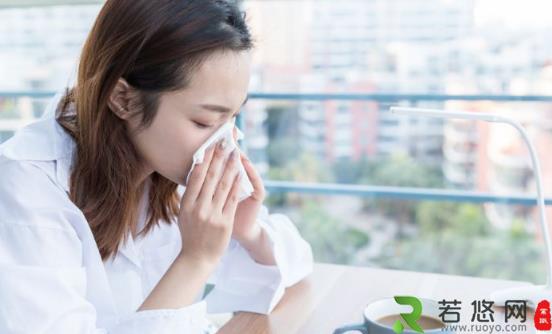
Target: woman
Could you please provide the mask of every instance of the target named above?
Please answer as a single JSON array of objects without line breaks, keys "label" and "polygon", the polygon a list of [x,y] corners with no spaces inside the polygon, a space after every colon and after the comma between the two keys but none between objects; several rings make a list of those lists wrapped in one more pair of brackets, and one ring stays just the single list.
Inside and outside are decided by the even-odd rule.
[{"label": "woman", "polygon": [[[192,154],[220,125],[233,120],[246,98],[250,71],[251,39],[243,16],[233,3],[214,0],[112,0],[105,3],[84,45],[75,86],[52,100],[43,117],[20,131],[0,147],[0,309],[0,333],[202,333],[209,326],[205,314],[243,310],[267,314],[276,306],[286,288],[312,272],[312,251],[286,216],[268,213],[262,202],[265,196],[261,179],[243,153],[237,152],[226,162],[220,148],[212,147],[207,150],[204,162],[195,167],[184,189],[185,179],[192,166]],[[254,193],[240,203],[237,199],[239,158],[242,162],[254,187]],[[203,300],[205,283],[215,284]]]}]

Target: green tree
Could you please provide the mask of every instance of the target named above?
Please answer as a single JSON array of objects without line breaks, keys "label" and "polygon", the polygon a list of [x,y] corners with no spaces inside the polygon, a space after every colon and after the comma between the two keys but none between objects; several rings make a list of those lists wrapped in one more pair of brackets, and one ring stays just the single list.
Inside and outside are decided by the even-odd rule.
[{"label": "green tree", "polygon": [[[304,152],[295,159],[289,162],[283,167],[272,167],[268,172],[268,177],[272,180],[294,181],[312,183],[331,182],[333,177],[328,167],[310,153]],[[294,205],[300,205],[304,197],[300,194],[289,193],[287,194],[271,194],[268,199],[268,204],[277,206]]]},{"label": "green tree", "polygon": [[364,179],[369,179],[374,172],[374,170],[378,165],[377,161],[364,158],[355,161],[348,159],[338,159],[333,163],[332,168],[333,173],[335,180],[335,182],[339,183],[352,184],[356,184],[360,183]]},{"label": "green tree", "polygon": [[[406,155],[395,155],[386,159],[376,162],[370,175],[360,180],[360,183],[365,184],[401,187],[410,187],[439,188],[443,186],[443,179],[442,174],[438,169],[420,165]],[[374,200],[365,200],[364,207],[370,210],[375,210],[397,221],[398,225],[398,232],[397,237],[401,239],[404,235],[404,224],[415,221],[415,217],[418,203],[417,201],[390,199],[381,198]]]},{"label": "green tree", "polygon": [[283,138],[278,138],[271,141],[267,148],[268,161],[269,165],[273,168],[280,168],[284,167],[292,161],[297,159],[299,155],[300,151],[295,139],[290,137],[285,137]]},{"label": "green tree", "polygon": [[419,229],[416,235],[404,240],[395,240],[384,249],[381,256],[375,262],[386,267],[409,270],[505,279],[523,280],[541,284],[545,275],[543,269],[543,248],[536,241],[534,236],[527,231],[527,223],[518,220],[514,221],[509,229],[501,230],[493,227],[487,219],[481,206],[467,203],[427,202],[419,205],[417,212]]},{"label": "green tree", "polygon": [[301,234],[310,244],[313,249],[315,261],[344,264],[349,264],[354,261],[356,253],[362,248],[367,246],[370,240],[368,235],[362,231],[348,226],[342,222],[337,220],[326,213],[321,205],[315,201],[310,200],[304,202],[301,212],[301,218],[295,222]]}]

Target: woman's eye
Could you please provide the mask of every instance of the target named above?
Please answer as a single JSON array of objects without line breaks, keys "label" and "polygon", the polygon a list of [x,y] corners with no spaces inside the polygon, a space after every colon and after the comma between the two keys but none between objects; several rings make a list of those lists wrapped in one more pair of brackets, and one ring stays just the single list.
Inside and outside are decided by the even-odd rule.
[{"label": "woman's eye", "polygon": [[203,129],[213,127],[210,125],[205,124],[198,122],[194,121],[194,123],[198,128],[202,128]]}]

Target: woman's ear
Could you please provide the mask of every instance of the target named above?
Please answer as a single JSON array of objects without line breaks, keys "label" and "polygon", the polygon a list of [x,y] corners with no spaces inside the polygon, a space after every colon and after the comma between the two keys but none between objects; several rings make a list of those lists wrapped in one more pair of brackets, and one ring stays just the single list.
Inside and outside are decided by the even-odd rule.
[{"label": "woman's ear", "polygon": [[131,89],[132,89],[125,79],[119,78],[109,97],[108,105],[113,113],[118,117],[126,121],[131,115],[131,110],[129,110],[131,93]]}]

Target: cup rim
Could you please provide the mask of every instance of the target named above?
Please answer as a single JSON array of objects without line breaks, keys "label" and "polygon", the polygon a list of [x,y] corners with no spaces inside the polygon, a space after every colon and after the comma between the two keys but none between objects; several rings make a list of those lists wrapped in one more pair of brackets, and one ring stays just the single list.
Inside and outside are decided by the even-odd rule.
[{"label": "cup rim", "polygon": [[[398,315],[398,313],[388,312],[382,312],[387,314],[380,315],[374,316],[374,314],[369,314],[370,307],[377,307],[383,303],[393,303],[393,307],[397,305],[393,297],[385,297],[372,301],[366,305],[363,311],[363,316],[365,321],[377,326],[388,329],[392,330],[390,326],[382,324],[376,320],[389,315]],[[439,321],[443,327],[424,330],[425,333],[442,332],[446,325],[438,316],[438,302],[435,300],[427,298],[420,298],[416,297],[421,301],[424,306],[424,310],[422,311],[422,315]],[[434,309],[430,310],[434,312],[427,313],[426,305],[429,305]],[[409,328],[405,328],[404,333],[416,333]]]}]

